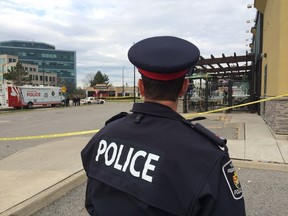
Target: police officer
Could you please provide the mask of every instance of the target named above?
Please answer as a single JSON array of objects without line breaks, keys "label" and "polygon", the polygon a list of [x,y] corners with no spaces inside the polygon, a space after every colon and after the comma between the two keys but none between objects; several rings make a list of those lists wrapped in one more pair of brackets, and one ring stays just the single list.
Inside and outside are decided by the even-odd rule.
[{"label": "police officer", "polygon": [[138,85],[141,93],[144,97],[144,103],[135,103],[130,113],[121,113],[108,120],[105,125],[90,141],[81,153],[84,168],[88,177],[85,206],[90,215],[97,216],[195,216],[241,216],[245,215],[244,203],[241,186],[234,167],[229,157],[225,141],[217,137],[208,130],[200,125],[189,122],[176,112],[178,97],[183,96],[188,86],[188,82],[185,78],[185,74],[197,63],[200,55],[198,48],[193,44],[180,38],[168,36],[159,36],[145,39],[133,45],[128,52],[128,58],[138,69],[141,75]]}]

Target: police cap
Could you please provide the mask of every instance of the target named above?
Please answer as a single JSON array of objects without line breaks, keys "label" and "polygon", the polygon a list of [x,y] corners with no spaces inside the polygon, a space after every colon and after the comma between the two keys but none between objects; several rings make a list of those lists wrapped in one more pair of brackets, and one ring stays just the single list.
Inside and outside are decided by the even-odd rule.
[{"label": "police cap", "polygon": [[191,67],[195,66],[195,65],[199,59],[200,53],[199,49],[195,45],[190,42],[183,39],[171,36],[160,36],[156,37],[153,37],[142,40],[135,44],[129,49],[128,53],[128,57],[131,63],[136,66],[141,74],[149,78],[156,80],[160,80],[164,81],[173,80],[179,78],[183,76],[188,72]]}]

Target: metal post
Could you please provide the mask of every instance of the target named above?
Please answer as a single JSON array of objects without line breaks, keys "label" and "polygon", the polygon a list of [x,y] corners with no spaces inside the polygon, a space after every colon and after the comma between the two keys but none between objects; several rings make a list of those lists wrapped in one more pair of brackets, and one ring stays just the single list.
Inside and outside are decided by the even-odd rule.
[{"label": "metal post", "polygon": [[45,61],[43,59],[42,64],[43,77],[42,75],[43,87],[45,84],[44,78],[45,80],[44,71],[44,67]]},{"label": "metal post", "polygon": [[186,91],[185,95],[184,93],[183,104],[183,113],[187,113],[188,112],[187,107],[187,92],[189,91]]},{"label": "metal post", "polygon": [[124,72],[125,66],[123,66],[122,71],[122,96],[124,96]]},{"label": "metal post", "polygon": [[207,77],[207,73],[206,75],[206,79],[205,88],[205,111],[208,111],[208,102],[209,90],[209,86]]},{"label": "metal post", "polygon": [[133,69],[134,73],[134,104],[136,101],[136,88],[135,90],[136,86],[135,88],[136,83],[135,85],[136,80],[135,73],[135,65],[134,67],[134,71]]},{"label": "metal post", "polygon": [[[135,66],[133,67],[134,79],[134,104],[136,101],[136,88],[135,85],[136,87],[136,83],[135,70]],[[136,42],[133,42],[133,46],[135,43]]]},{"label": "metal post", "polygon": [[[233,84],[231,80],[229,80],[228,83],[228,107],[231,107],[232,105],[232,99],[233,101],[232,95],[233,93],[232,88]],[[227,110],[228,113],[231,113],[229,112],[233,109],[231,109]]]}]

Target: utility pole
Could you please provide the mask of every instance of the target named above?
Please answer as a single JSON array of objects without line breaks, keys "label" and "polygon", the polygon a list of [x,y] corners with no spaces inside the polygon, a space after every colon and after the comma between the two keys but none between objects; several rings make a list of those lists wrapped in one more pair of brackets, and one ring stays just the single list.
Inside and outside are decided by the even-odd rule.
[{"label": "utility pole", "polygon": [[134,104],[136,101],[136,88],[135,90],[136,86],[135,88],[136,83],[135,70],[135,65],[133,69],[134,75],[134,95],[133,93],[134,97]]},{"label": "utility pole", "polygon": [[45,80],[44,71],[44,67],[45,61],[43,59],[42,63],[42,67],[43,77],[42,75],[43,87],[45,84],[44,78]]},{"label": "utility pole", "polygon": [[123,66],[122,71],[122,95],[124,98],[124,72],[125,66]]}]

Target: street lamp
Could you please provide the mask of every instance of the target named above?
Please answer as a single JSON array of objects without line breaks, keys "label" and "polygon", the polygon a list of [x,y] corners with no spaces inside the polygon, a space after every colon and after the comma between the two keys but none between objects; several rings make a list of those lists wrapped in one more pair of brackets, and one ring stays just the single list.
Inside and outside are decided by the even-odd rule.
[{"label": "street lamp", "polygon": [[44,67],[45,61],[43,59],[42,63],[42,67],[43,77],[42,75],[43,87],[45,85],[44,78],[45,78],[44,73]]},{"label": "street lamp", "polygon": [[247,7],[249,9],[254,7],[254,4],[248,4]]},{"label": "street lamp", "polygon": [[124,72],[125,66],[123,66],[122,71],[122,96],[124,96]]},{"label": "street lamp", "polygon": [[135,84],[136,86],[135,81],[136,80],[135,73],[135,65],[133,70],[134,74],[134,104],[136,101],[136,95]]},{"label": "street lamp", "polygon": [[[135,69],[135,64],[133,68],[134,78],[134,90],[133,88],[134,94],[133,93],[134,97],[134,104],[136,101],[136,88],[135,90],[136,86],[135,88],[136,82]],[[133,42],[133,46],[135,43],[136,42]]]},{"label": "street lamp", "polygon": [[254,22],[255,24],[256,20],[254,19],[250,19],[246,20],[246,23],[253,23]]}]

